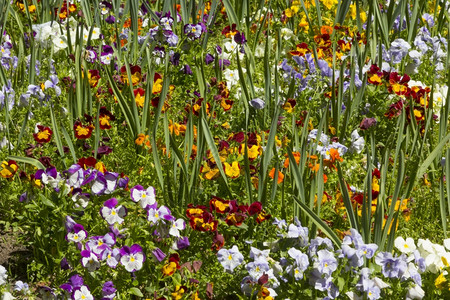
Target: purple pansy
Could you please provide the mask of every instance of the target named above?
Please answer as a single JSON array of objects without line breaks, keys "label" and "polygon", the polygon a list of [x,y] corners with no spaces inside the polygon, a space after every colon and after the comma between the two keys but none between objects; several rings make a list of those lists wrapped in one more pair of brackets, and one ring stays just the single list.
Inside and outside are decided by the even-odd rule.
[{"label": "purple pansy", "polygon": [[103,299],[113,299],[116,295],[116,290],[112,281],[108,281],[104,283],[102,287],[102,293]]},{"label": "purple pansy", "polygon": [[80,252],[82,257],[81,262],[83,266],[84,267],[90,272],[92,272],[96,270],[100,267],[100,263],[99,263],[97,255],[89,250],[84,250]]},{"label": "purple pansy", "polygon": [[109,225],[112,225],[116,223],[121,224],[124,220],[123,218],[127,215],[127,211],[126,208],[121,205],[117,206],[118,202],[116,198],[112,198],[104,202],[104,206],[101,208],[100,213],[102,217],[106,220]]},{"label": "purple pansy", "polygon": [[157,248],[156,249],[152,251],[153,256],[157,261],[161,262],[165,259],[166,255],[161,249]]},{"label": "purple pansy", "polygon": [[106,261],[106,263],[109,267],[114,268],[117,266],[120,260],[120,250],[119,248],[116,248],[112,249],[105,249],[102,253],[100,259],[103,261],[107,260]]},{"label": "purple pansy", "polygon": [[120,261],[121,263],[125,268],[128,272],[133,272],[137,271],[141,269],[145,260],[145,256],[142,250],[141,246],[137,245],[139,244],[135,244],[130,247],[126,246],[125,246],[120,249],[121,258]]},{"label": "purple pansy", "polygon": [[171,214],[170,210],[166,206],[162,206],[157,209],[151,207],[148,211],[147,219],[151,222],[156,225],[157,224],[162,220],[170,221],[174,220],[174,218]]},{"label": "purple pansy", "polygon": [[385,277],[390,278],[400,278],[407,269],[407,263],[403,254],[399,257],[393,257],[392,253],[388,252],[381,252],[376,255],[375,260],[376,264],[380,265],[382,268],[382,273]]},{"label": "purple pansy", "polygon": [[88,235],[87,232],[81,224],[75,224],[70,232],[66,235],[66,239],[73,242],[78,243],[86,239]]},{"label": "purple pansy", "polygon": [[130,192],[131,194],[131,199],[135,202],[140,202],[140,204],[142,208],[146,208],[148,206],[157,208],[156,207],[156,199],[155,190],[153,187],[149,187],[145,190],[141,185],[137,185],[132,188]]},{"label": "purple pansy", "polygon": [[202,23],[199,23],[195,24],[186,24],[184,27],[184,32],[187,37],[191,40],[199,39],[204,31],[205,33],[206,31],[206,26]]}]

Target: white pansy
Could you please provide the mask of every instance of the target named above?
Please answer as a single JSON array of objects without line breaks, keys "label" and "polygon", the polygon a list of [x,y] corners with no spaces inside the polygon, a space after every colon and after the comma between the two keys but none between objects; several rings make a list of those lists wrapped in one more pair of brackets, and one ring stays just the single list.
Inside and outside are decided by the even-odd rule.
[{"label": "white pansy", "polygon": [[394,242],[395,247],[401,252],[407,254],[414,252],[415,249],[416,251],[416,246],[413,239],[409,237],[406,240],[402,237],[397,237]]},{"label": "white pansy", "polygon": [[17,299],[9,292],[4,292],[1,299],[4,300],[8,300]]},{"label": "white pansy", "polygon": [[365,142],[364,138],[359,135],[357,129],[355,129],[351,134],[351,143],[352,143],[350,148],[352,152],[361,153],[364,148]]},{"label": "white pansy", "polygon": [[239,82],[239,74],[238,70],[233,70],[228,69],[224,70],[223,74],[228,86],[231,87],[235,85]]},{"label": "white pansy", "polygon": [[75,291],[73,295],[73,299],[78,300],[84,299],[85,300],[92,300],[94,299],[92,295],[87,287],[87,286],[82,285],[80,289],[76,290]]},{"label": "white pansy", "polygon": [[6,268],[4,268],[1,264],[0,267],[0,286],[6,283],[6,281],[7,277],[8,277]]},{"label": "white pansy", "polygon": [[294,37],[293,31],[288,28],[282,28],[281,31],[281,36],[282,36],[284,40],[288,40],[292,38],[293,37]]},{"label": "white pansy", "polygon": [[227,52],[235,52],[238,47],[238,44],[233,40],[229,41],[224,43],[224,47]]},{"label": "white pansy", "polygon": [[424,290],[417,284],[410,288],[409,288],[405,299],[407,300],[418,299],[422,299],[425,295],[425,294]]}]

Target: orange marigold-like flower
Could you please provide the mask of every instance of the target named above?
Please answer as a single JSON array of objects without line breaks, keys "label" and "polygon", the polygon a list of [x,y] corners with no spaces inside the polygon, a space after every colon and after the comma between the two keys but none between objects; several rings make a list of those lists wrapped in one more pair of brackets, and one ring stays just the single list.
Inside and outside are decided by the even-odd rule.
[{"label": "orange marigold-like flower", "polygon": [[331,26],[323,25],[320,30],[321,30],[321,34],[326,34],[331,35],[333,31],[333,28]]},{"label": "orange marigold-like flower", "polygon": [[[283,183],[284,178],[284,174],[282,172],[278,171],[278,175],[277,182],[279,185],[282,181]],[[273,168],[269,173],[269,177],[272,179],[274,179],[275,175],[275,168]]]},{"label": "orange marigold-like flower", "polygon": [[135,144],[139,146],[143,145],[143,144],[145,141],[149,136],[141,133],[142,134],[138,134],[138,136],[136,140],[135,139]]},{"label": "orange marigold-like flower", "polygon": [[[297,164],[298,165],[300,161],[300,153],[298,152],[292,152],[292,153]],[[289,157],[287,157],[284,163],[284,168],[287,168],[289,165]]]}]

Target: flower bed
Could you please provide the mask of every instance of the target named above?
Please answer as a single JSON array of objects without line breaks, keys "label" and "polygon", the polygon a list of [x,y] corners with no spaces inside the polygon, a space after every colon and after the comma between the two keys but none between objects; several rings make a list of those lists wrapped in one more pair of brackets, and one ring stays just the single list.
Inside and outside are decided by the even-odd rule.
[{"label": "flower bed", "polygon": [[450,240],[448,234],[450,157],[448,48],[450,5],[445,1],[347,1],[327,0],[251,1],[247,0],[83,1],[0,0],[0,234],[16,237],[23,254],[0,265],[0,290],[3,299],[247,299],[346,299],[446,299],[449,295]]}]

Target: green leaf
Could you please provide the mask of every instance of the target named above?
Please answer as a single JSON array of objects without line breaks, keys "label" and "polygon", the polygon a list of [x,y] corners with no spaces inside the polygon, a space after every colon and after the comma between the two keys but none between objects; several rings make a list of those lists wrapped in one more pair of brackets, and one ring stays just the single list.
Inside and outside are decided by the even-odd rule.
[{"label": "green leaf", "polygon": [[128,292],[133,295],[140,297],[143,297],[144,296],[141,291],[137,288],[135,287],[131,287],[133,288],[130,288]]},{"label": "green leaf", "polygon": [[43,204],[50,207],[55,208],[55,206],[49,199],[44,196],[45,195],[40,194],[39,197]]},{"label": "green leaf", "polygon": [[447,142],[450,138],[450,132],[445,138],[441,140],[441,141],[436,147],[430,154],[418,169],[416,178],[422,176],[425,172],[431,163],[435,160],[438,155],[440,155],[443,148],[446,144]]},{"label": "green leaf", "polygon": [[238,28],[240,23],[236,14],[229,0],[223,0],[223,3],[226,9],[226,12],[230,22],[230,27],[232,24],[236,24]]},{"label": "green leaf", "polygon": [[293,197],[296,202],[300,207],[300,208],[311,219],[313,223],[315,223],[317,227],[327,235],[338,248],[342,247],[341,246],[341,241],[338,237],[328,225],[318,216],[305,204],[300,201],[295,197]]},{"label": "green leaf", "polygon": [[203,133],[204,131],[204,136],[213,156],[214,159],[216,163],[220,173],[225,183],[226,187],[227,190],[230,196],[232,196],[232,194],[229,188],[229,187],[226,175],[223,168],[217,148],[208,125],[204,117],[202,117],[201,122]]},{"label": "green leaf", "polygon": [[45,170],[45,166],[39,161],[33,158],[16,156],[8,156],[8,160],[14,160],[17,162],[19,162],[33,165],[39,169],[41,169]]}]

